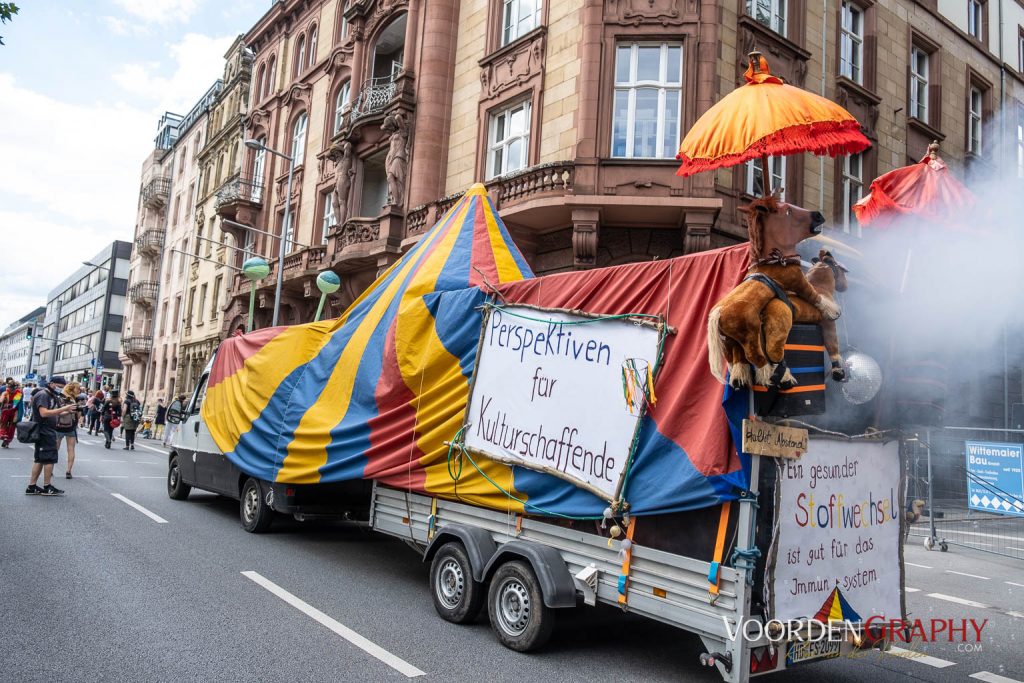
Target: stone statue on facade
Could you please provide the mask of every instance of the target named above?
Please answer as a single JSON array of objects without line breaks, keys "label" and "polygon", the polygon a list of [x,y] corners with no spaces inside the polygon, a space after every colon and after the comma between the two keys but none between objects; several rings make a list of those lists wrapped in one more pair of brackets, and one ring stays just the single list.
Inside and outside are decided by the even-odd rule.
[{"label": "stone statue on facade", "polygon": [[355,174],[353,145],[350,141],[346,140],[341,143],[338,154],[335,158],[335,181],[333,203],[335,222],[336,226],[342,226],[346,220],[349,201],[349,194],[353,178]]},{"label": "stone statue on facade", "polygon": [[388,152],[386,157],[385,166],[387,176],[388,192],[387,204],[393,206],[399,206],[403,205],[408,161],[408,127],[404,116],[400,111],[387,115],[380,129],[390,135]]}]

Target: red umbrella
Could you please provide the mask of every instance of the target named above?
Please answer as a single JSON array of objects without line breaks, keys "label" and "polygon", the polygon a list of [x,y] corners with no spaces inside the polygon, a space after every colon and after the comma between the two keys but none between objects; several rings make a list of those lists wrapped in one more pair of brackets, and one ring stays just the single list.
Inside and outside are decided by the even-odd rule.
[{"label": "red umbrella", "polygon": [[924,219],[954,226],[957,218],[974,205],[975,197],[963,184],[950,173],[946,164],[938,155],[938,144],[933,142],[924,158],[918,163],[891,171],[875,179],[870,186],[870,193],[852,206],[861,226],[872,225],[879,228],[889,227],[896,218],[910,214]]}]

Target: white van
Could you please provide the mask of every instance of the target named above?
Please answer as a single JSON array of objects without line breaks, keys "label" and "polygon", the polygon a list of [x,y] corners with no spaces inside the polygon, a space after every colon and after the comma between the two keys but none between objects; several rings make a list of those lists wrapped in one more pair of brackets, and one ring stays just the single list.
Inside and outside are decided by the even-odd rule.
[{"label": "white van", "polygon": [[200,413],[213,363],[211,358],[183,412],[169,411],[167,420],[180,425],[171,447],[168,462],[167,488],[169,497],[176,500],[185,500],[194,488],[226,496],[240,501],[240,518],[244,530],[254,533],[265,531],[270,525],[276,512],[288,514],[300,520],[324,518],[368,520],[372,482],[361,480],[319,484],[291,484],[261,480],[244,472],[218,449]]}]

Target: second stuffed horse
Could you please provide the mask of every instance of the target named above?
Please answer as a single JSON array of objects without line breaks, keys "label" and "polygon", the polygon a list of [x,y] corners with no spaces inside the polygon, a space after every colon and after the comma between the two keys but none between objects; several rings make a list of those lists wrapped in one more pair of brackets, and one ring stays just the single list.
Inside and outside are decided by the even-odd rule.
[{"label": "second stuffed horse", "polygon": [[[763,385],[774,384],[784,388],[794,386],[797,382],[784,363],[784,345],[794,318],[794,306],[787,291],[809,302],[820,312],[822,319],[835,320],[841,311],[832,300],[824,297],[811,286],[800,267],[800,258],[795,252],[797,243],[820,232],[824,219],[821,214],[779,201],[775,195],[754,200],[747,208],[750,243],[750,263],[747,277],[711,310],[708,320],[709,363],[713,376],[725,383],[724,365],[728,362],[730,384],[736,388],[752,384],[750,365],[756,367],[756,381]],[[768,307],[769,303],[777,299],[784,305]]]}]

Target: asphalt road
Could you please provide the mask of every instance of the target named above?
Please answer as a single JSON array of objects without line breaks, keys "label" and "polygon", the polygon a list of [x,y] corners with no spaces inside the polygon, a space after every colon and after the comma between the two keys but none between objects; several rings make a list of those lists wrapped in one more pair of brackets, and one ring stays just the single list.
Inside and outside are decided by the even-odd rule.
[{"label": "asphalt road", "polygon": [[[271,532],[257,537],[240,530],[236,502],[195,491],[186,502],[171,501],[165,491],[166,456],[148,440],[134,452],[103,448],[98,440],[85,436],[71,482],[64,479],[63,453],[54,482],[68,493],[59,499],[23,495],[32,454],[19,443],[0,453],[0,595],[4,619],[0,634],[0,680],[164,681],[201,680],[397,681],[418,670],[437,681],[718,681],[718,675],[699,666],[700,641],[687,633],[608,608],[584,608],[561,612],[552,642],[540,653],[521,656],[498,645],[485,618],[468,627],[449,624],[435,615],[427,588],[427,569],[412,548],[354,525],[276,520]],[[927,552],[917,543],[906,548],[908,607],[911,617],[986,620],[980,646],[969,652],[960,643],[936,643],[906,651],[809,664],[772,677],[776,681],[1024,681],[1024,565],[1019,561],[961,549]]]}]

